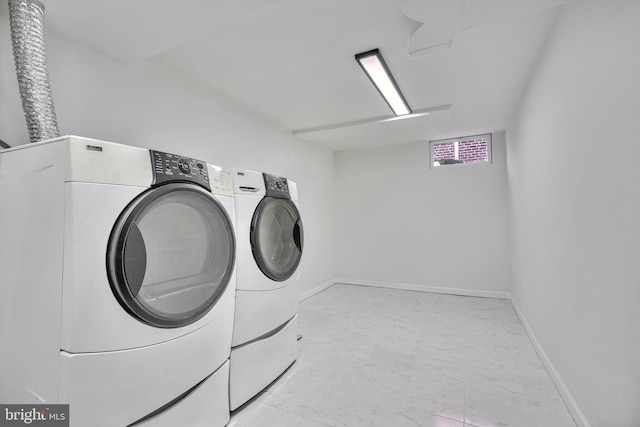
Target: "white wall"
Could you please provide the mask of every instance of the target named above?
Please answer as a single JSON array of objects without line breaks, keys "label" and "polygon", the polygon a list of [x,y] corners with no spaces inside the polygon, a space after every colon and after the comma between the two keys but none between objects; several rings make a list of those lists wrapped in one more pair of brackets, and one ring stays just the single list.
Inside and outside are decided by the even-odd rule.
[{"label": "white wall", "polygon": [[[298,181],[306,235],[301,293],[336,277],[488,291],[510,291],[538,339],[591,426],[634,426],[640,418],[640,172],[640,144],[634,141],[640,133],[640,57],[637,45],[640,38],[640,3],[634,0],[609,2],[584,0],[568,6],[551,35],[515,124],[508,132],[509,191],[506,182],[504,133],[494,134],[494,165],[428,169],[428,144],[422,143],[334,154],[319,147],[296,140],[282,128],[154,60],[125,66],[49,31],[47,35],[51,79],[61,132],[181,153],[223,165],[270,171]],[[9,37],[0,37],[0,138],[14,145],[28,140],[17,88]],[[0,15],[0,32],[9,35],[7,15]],[[511,228],[507,231],[508,211],[511,215]]]},{"label": "white wall", "polygon": [[638,46],[640,38],[640,1],[577,1],[564,11],[548,41],[514,127],[507,132],[511,208],[512,294],[538,340],[584,415],[584,425],[614,427],[638,426],[640,418],[640,165],[640,56]]},{"label": "white wall", "polygon": [[506,177],[504,132],[497,132],[493,138],[494,163],[490,164],[442,167],[430,169],[428,142],[406,144],[385,148],[341,152],[336,154],[336,168],[338,191],[338,201],[336,208],[340,214],[337,240],[338,270],[339,276],[345,278],[483,291],[506,291],[508,275]]},{"label": "white wall", "polygon": [[[305,229],[305,249],[302,262],[301,293],[335,277],[335,265],[331,242],[334,165],[333,152],[294,138],[291,133],[205,86],[198,84],[171,68],[154,60],[126,66],[67,39],[52,31],[47,31],[46,36],[51,83],[61,134],[71,134],[167,151],[204,159],[215,164],[271,172],[297,181],[300,194],[301,212]],[[0,138],[15,146],[29,141],[21,106],[9,38],[8,17],[0,14],[0,32],[8,36],[0,38]]]}]

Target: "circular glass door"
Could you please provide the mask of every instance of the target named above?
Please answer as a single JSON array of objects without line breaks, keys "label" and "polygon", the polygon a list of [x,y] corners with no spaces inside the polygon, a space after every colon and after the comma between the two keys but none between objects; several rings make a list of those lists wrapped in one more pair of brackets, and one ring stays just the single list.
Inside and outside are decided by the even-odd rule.
[{"label": "circular glass door", "polygon": [[235,258],[235,243],[232,224],[224,208],[208,193],[193,184],[171,183],[147,191],[135,199],[120,216],[111,233],[107,253],[107,266],[110,284],[116,298],[129,313],[153,326],[164,327],[179,327],[194,322],[203,316],[213,307],[228,285],[233,269]]},{"label": "circular glass door", "polygon": [[283,281],[291,277],[296,270],[301,259],[303,240],[303,230],[299,211],[291,200],[278,198],[266,197],[260,202],[253,216],[251,228],[251,246],[254,257],[261,271],[269,278],[276,281]]}]

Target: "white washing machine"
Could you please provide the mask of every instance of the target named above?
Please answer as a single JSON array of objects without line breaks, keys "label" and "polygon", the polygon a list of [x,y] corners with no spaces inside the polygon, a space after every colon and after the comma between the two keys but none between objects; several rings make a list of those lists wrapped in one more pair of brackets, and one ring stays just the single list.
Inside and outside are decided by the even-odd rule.
[{"label": "white washing machine", "polygon": [[252,171],[233,169],[236,210],[238,263],[237,275],[236,307],[230,365],[230,407],[233,411],[249,400],[272,382],[294,362],[297,356],[297,324],[298,292],[296,284],[300,274],[299,267],[303,245],[303,228],[298,206],[298,195],[296,183],[285,178]]},{"label": "white washing machine", "polygon": [[235,281],[235,249],[233,189],[230,172],[196,159],[78,137],[63,137],[0,152],[0,336],[0,402],[22,404],[69,403],[71,426],[224,426],[229,420],[228,375],[234,313]]}]

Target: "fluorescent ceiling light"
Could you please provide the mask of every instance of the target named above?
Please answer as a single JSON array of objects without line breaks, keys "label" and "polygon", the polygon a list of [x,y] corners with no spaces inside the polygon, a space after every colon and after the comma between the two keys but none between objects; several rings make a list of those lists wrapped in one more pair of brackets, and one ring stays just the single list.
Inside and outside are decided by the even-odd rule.
[{"label": "fluorescent ceiling light", "polygon": [[396,116],[411,114],[411,111],[404,97],[400,91],[379,50],[376,49],[355,55],[355,58],[393,111]]}]

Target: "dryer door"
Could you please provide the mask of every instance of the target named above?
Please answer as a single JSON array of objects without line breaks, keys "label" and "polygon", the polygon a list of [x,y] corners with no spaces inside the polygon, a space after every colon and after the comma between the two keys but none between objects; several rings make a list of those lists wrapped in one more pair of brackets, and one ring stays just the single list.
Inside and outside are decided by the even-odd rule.
[{"label": "dryer door", "polygon": [[279,198],[266,197],[258,204],[252,220],[250,239],[253,255],[261,271],[269,278],[276,281],[283,281],[292,276],[300,263],[303,243],[303,230],[299,211],[291,200]]},{"label": "dryer door", "polygon": [[111,233],[107,253],[107,265],[110,284],[114,294],[120,303],[130,314],[151,325],[159,327],[178,327],[194,322],[206,314],[215,304],[227,287],[232,276],[235,258],[235,242],[232,224],[224,208],[207,192],[196,185],[181,183],[170,183],[144,192],[131,203],[120,216]]}]

